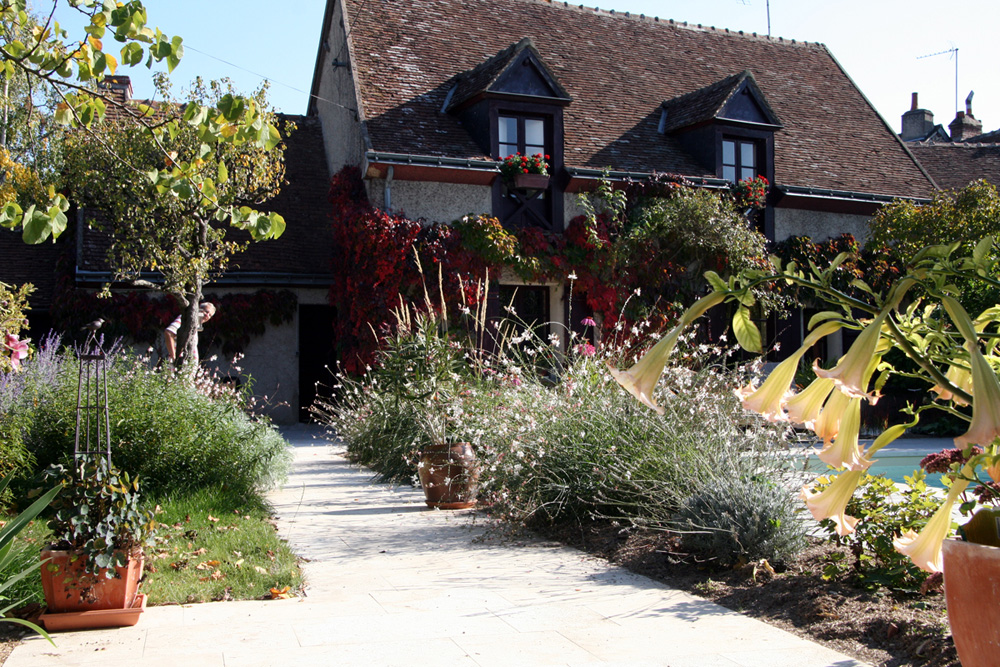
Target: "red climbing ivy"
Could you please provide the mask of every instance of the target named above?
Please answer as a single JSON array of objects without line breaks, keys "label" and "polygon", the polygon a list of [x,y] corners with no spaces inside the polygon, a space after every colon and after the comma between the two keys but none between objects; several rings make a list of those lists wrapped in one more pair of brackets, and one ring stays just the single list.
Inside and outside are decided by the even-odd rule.
[{"label": "red climbing ivy", "polygon": [[[427,286],[435,289],[440,268],[448,299],[460,302],[459,282],[466,287],[466,305],[473,306],[477,295],[470,286],[485,278],[487,270],[492,281],[505,269],[527,282],[570,282],[575,302],[582,300],[585,312],[573,311],[574,323],[593,314],[599,316],[607,335],[620,319],[651,319],[653,327],[666,324],[703,283],[700,272],[709,268],[723,272],[732,260],[725,252],[756,250],[756,256],[764,257],[764,238],[739,245],[715,228],[714,246],[701,241],[707,225],[714,225],[721,210],[752,235],[728,196],[695,191],[683,181],[667,176],[640,183],[626,183],[616,212],[571,219],[563,233],[553,233],[534,227],[510,230],[493,216],[469,216],[449,224],[427,224],[377,209],[370,204],[358,168],[346,167],[333,178],[329,196],[335,243],[335,278],[329,297],[337,312],[337,340],[344,369],[351,373],[363,372],[372,361],[381,341],[391,332],[392,310],[400,304],[400,299],[422,301],[423,293],[414,247],[425,272]],[[678,202],[673,213],[651,213],[645,218],[633,215],[646,201],[676,198]],[[701,222],[664,227],[660,221],[669,214],[676,219],[698,218]],[[675,229],[688,236],[680,243],[672,234]]]}]

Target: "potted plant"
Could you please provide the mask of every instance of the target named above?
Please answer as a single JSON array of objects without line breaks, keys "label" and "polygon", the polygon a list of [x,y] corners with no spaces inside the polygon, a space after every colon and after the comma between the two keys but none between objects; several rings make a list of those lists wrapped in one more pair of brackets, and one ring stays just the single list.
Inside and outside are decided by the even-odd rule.
[{"label": "potted plant", "polygon": [[520,189],[544,189],[548,187],[549,181],[548,161],[550,157],[540,153],[529,156],[516,153],[503,159],[500,166],[500,170],[502,177],[509,187]]},{"label": "potted plant", "polygon": [[[47,608],[41,619],[50,630],[86,627],[110,627],[135,624],[146,598],[137,592],[143,565],[143,547],[151,537],[154,522],[152,512],[141,510],[139,504],[138,481],[112,467],[105,458],[94,461],[78,461],[72,471],[61,465],[50,466],[43,475],[46,481],[57,481],[63,489],[52,504],[54,513],[49,522],[54,541],[42,551],[42,581]],[[123,612],[123,615],[108,614],[101,611]]]},{"label": "potted plant", "polygon": [[470,443],[457,440],[450,435],[456,409],[455,398],[460,388],[460,378],[465,369],[461,348],[452,344],[447,329],[447,313],[442,301],[442,313],[435,312],[428,300],[426,312],[412,312],[403,305],[394,312],[397,321],[396,334],[381,359],[383,375],[399,401],[415,412],[414,417],[421,431],[417,473],[429,507],[440,509],[465,509],[475,506],[478,487],[479,469],[474,449]]},{"label": "potted plant", "polygon": [[[912,258],[901,277],[881,291],[857,279],[849,292],[836,288],[831,277],[848,254],[841,254],[828,269],[783,265],[775,258],[767,271],[749,271],[725,281],[711,271],[705,275],[713,290],[684,313],[679,324],[628,371],[611,370],[617,382],[642,402],[658,411],[653,391],[667,359],[682,330],[710,308],[727,301],[736,305],[732,328],[742,348],[761,353],[761,336],[749,315],[755,289],[775,283],[787,283],[814,295],[821,304],[803,346],[774,368],[762,384],[737,390],[745,407],[770,420],[805,424],[825,443],[818,457],[840,473],[820,492],[808,484],[801,493],[814,519],[833,519],[840,535],[853,533],[858,520],[846,514],[846,506],[876,452],[916,425],[923,411],[940,409],[969,423],[966,432],[955,438],[956,448],[936,454],[921,463],[928,472],[944,472],[949,491],[919,534],[910,530],[894,539],[894,547],[924,571],[943,574],[953,637],[963,666],[995,665],[1000,654],[1000,624],[996,620],[996,605],[1000,595],[1000,517],[995,510],[982,510],[962,529],[963,540],[949,540],[954,508],[967,516],[978,503],[995,504],[1000,500],[1000,369],[1000,305],[989,307],[972,317],[961,303],[962,286],[1000,288],[1000,245],[988,236],[963,252],[961,242],[926,248]],[[861,401],[875,402],[887,377],[894,372],[923,381],[934,401],[910,409],[913,421],[890,426],[866,448],[858,439]],[[860,332],[848,351],[831,370],[814,365],[816,379],[798,394],[789,390],[802,358],[813,344],[842,328]],[[906,368],[898,371],[885,357],[891,349],[910,360]]]}]

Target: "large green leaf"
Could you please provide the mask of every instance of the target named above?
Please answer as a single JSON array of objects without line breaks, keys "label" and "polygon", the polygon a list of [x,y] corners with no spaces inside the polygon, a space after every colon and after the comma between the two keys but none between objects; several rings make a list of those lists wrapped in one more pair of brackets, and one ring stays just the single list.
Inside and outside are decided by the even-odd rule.
[{"label": "large green leaf", "polygon": [[758,353],[762,353],[761,335],[756,325],[751,319],[749,309],[742,306],[737,309],[733,319],[733,328],[738,342],[742,348],[750,352]]}]

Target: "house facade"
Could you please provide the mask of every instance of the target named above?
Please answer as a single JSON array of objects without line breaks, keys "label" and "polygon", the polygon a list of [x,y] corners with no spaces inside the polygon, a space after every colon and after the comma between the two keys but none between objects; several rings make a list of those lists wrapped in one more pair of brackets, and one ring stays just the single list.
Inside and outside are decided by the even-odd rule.
[{"label": "house facade", "polygon": [[[731,181],[761,175],[773,185],[760,227],[771,241],[804,234],[818,240],[848,232],[864,239],[867,219],[883,204],[895,198],[927,199],[936,188],[932,180],[824,46],[543,0],[331,0],[327,6],[315,67],[308,115],[320,119],[329,171],[334,174],[347,165],[360,165],[370,200],[378,207],[428,221],[447,222],[471,213],[492,214],[508,227],[531,225],[558,233],[579,212],[578,193],[593,189],[605,171],[613,179],[644,179],[655,173],[675,174],[705,187],[726,187]],[[497,161],[512,153],[548,155],[551,178],[544,189],[522,190],[500,179]],[[564,318],[566,291],[561,284],[542,285],[552,321]]]},{"label": "house facade", "polygon": [[[261,289],[289,290],[295,297],[294,317],[250,340],[241,366],[255,378],[255,393],[268,397],[275,420],[288,423],[305,415],[316,380],[325,381],[334,346],[329,290],[334,271],[326,196],[331,176],[346,166],[358,166],[373,205],[430,222],[449,222],[471,213],[494,215],[509,227],[536,226],[557,234],[582,210],[577,200],[606,174],[613,180],[643,179],[655,174],[672,174],[704,187],[721,188],[748,176],[764,175],[773,186],[759,228],[773,241],[804,234],[818,240],[848,232],[864,238],[868,218],[892,198],[928,199],[936,184],[823,45],[541,0],[329,0],[321,28],[308,113],[294,119],[300,128],[288,139],[286,187],[268,207],[282,214],[289,225],[281,239],[252,245],[206,293],[220,295],[252,294]],[[515,188],[501,180],[497,161],[513,153],[549,155],[550,179],[543,187]],[[19,239],[1,238],[0,280],[46,282],[52,263],[41,256],[9,262],[7,252],[25,258]],[[568,289],[555,281],[522,291],[532,307],[558,323],[566,318]],[[94,289],[108,276],[83,238],[70,238],[75,285]],[[786,325],[796,337],[804,325],[798,319]],[[499,281],[509,289],[519,282],[507,275]]]}]

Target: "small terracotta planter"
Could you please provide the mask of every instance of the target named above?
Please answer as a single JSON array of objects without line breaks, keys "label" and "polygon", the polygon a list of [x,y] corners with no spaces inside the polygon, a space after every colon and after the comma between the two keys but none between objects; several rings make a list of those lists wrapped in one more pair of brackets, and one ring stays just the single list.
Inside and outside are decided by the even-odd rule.
[{"label": "small terracotta planter", "polygon": [[129,558],[125,566],[117,567],[115,577],[106,578],[103,570],[96,576],[84,572],[86,557],[82,556],[74,558],[74,553],[70,551],[43,549],[41,553],[42,560],[49,560],[41,565],[42,584],[47,606],[47,613],[63,613],[86,612],[97,610],[124,610],[132,608],[136,598],[143,567],[143,555]]},{"label": "small terracotta planter", "polygon": [[59,613],[44,612],[39,618],[47,630],[53,632],[135,626],[146,607],[146,595],[138,593],[130,607],[123,609],[103,609],[87,611]]},{"label": "small terracotta planter", "polygon": [[963,667],[995,667],[1000,659],[1000,625],[997,621],[997,605],[1000,598],[1000,548],[956,540],[945,540],[943,544],[944,584],[949,622],[959,658]]},{"label": "small terracotta planter", "polygon": [[475,453],[470,443],[449,443],[426,446],[422,451],[418,473],[424,492],[426,504],[430,507],[441,509],[466,509],[475,506],[478,489],[479,470]]},{"label": "small terracotta planter", "polygon": [[515,174],[514,181],[514,187],[518,189],[535,190],[540,190],[545,189],[549,186],[550,176],[548,175],[532,173]]}]

